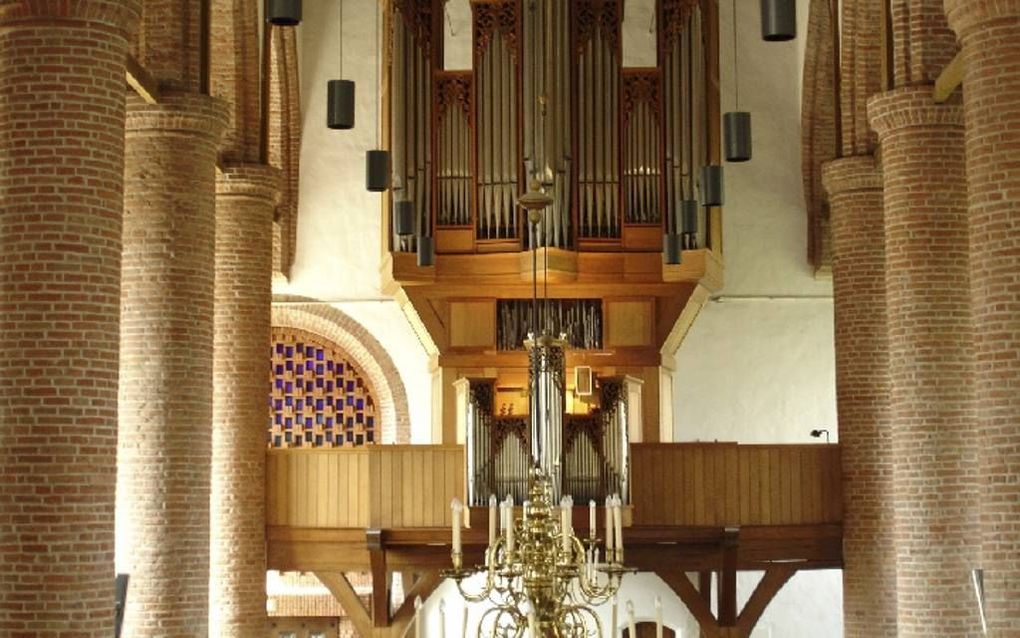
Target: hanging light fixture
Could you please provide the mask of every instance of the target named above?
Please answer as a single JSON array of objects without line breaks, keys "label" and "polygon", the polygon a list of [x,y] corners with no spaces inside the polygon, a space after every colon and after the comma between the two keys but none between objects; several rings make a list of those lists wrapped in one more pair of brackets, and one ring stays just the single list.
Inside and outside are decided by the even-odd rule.
[{"label": "hanging light fixture", "polygon": [[680,214],[681,218],[680,227],[678,233],[690,236],[695,235],[698,231],[698,225],[699,203],[695,200],[686,200],[681,203],[681,209]]},{"label": "hanging light fixture", "polygon": [[[376,149],[367,151],[366,158],[366,189],[371,192],[384,192],[390,187],[391,171],[389,151],[380,149],[380,133],[382,126],[382,116],[376,99],[377,105]],[[378,89],[379,83],[380,48],[379,35],[379,3],[375,3],[376,19],[375,65],[376,75],[375,84]]]},{"label": "hanging light fixture", "polygon": [[393,207],[393,221],[395,234],[402,237],[410,236],[414,234],[414,206],[412,201],[406,200],[399,200],[394,202]]},{"label": "hanging light fixture", "polygon": [[[327,127],[334,130],[348,130],[353,128],[355,123],[355,83],[349,80],[340,79],[328,81],[327,90]],[[339,77],[343,79],[343,0],[338,0],[339,12]]]},{"label": "hanging light fixture", "polygon": [[797,33],[796,0],[761,0],[760,4],[761,14],[761,29],[763,41],[788,41],[794,39]]},{"label": "hanging light fixture", "polygon": [[682,236],[677,233],[666,233],[663,237],[663,248],[664,262],[669,265],[678,265],[682,263]]},{"label": "hanging light fixture", "polygon": [[726,162],[745,162],[751,160],[752,154],[751,113],[739,109],[739,76],[738,53],[737,24],[737,2],[733,0],[733,15],[732,15],[734,104],[734,111],[726,113],[724,117],[724,142]]},{"label": "hanging light fixture", "polygon": [[707,165],[702,168],[700,185],[701,199],[701,205],[705,207],[711,207],[722,206],[724,202],[724,183],[723,179],[724,171],[722,166],[718,165]]},{"label": "hanging light fixture", "polygon": [[418,267],[429,267],[434,265],[435,261],[435,246],[433,236],[423,234],[417,237],[417,263]]},{"label": "hanging light fixture", "polygon": [[[696,184],[694,174],[695,159],[694,134],[694,63],[695,58],[693,38],[687,38],[688,48],[686,58],[688,67],[686,75],[687,79],[687,93],[688,99],[685,136],[687,141],[686,183],[682,185],[683,197],[672,219],[673,225],[673,233],[677,235],[681,250],[686,243],[688,248],[697,248],[696,241],[696,232],[698,215],[700,208],[696,195]],[[695,230],[695,234],[689,234],[688,227],[692,218]]]},{"label": "hanging light fixture", "polygon": [[302,20],[302,0],[266,0],[266,21],[270,24],[277,26],[291,27],[300,24]]}]

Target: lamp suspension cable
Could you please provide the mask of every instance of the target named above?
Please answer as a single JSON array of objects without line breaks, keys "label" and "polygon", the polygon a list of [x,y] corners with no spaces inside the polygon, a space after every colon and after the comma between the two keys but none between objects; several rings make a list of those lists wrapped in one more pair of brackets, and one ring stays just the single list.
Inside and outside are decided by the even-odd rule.
[{"label": "lamp suspension cable", "polygon": [[344,43],[344,21],[343,8],[344,0],[338,0],[339,30],[338,28],[339,46],[339,76],[342,80],[344,76],[343,71],[343,65],[344,51],[343,47]]},{"label": "lamp suspension cable", "polygon": [[739,91],[739,74],[737,36],[737,5],[736,0],[732,1],[732,20],[733,60],[734,96],[734,111],[740,112]]}]

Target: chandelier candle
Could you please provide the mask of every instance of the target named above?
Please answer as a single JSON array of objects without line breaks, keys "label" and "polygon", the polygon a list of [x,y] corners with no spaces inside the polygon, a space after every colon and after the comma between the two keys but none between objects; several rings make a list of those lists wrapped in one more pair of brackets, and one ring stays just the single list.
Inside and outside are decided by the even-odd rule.
[{"label": "chandelier candle", "polygon": [[614,541],[614,562],[619,563],[623,563],[622,519],[622,513],[621,509],[622,501],[618,495],[613,498]]},{"label": "chandelier candle", "polygon": [[414,618],[415,638],[422,638],[423,635],[421,625],[421,614],[422,600],[420,596],[416,596],[414,603],[415,614]]},{"label": "chandelier candle", "polygon": [[561,516],[562,550],[565,556],[569,559],[572,549],[572,509],[573,507],[572,498],[568,496],[564,496],[561,500]]},{"label": "chandelier candle", "polygon": [[596,531],[596,503],[593,499],[589,501],[589,539],[593,541],[596,539],[597,532]]},{"label": "chandelier candle", "polygon": [[499,516],[497,512],[497,500],[495,495],[490,495],[489,502],[488,538],[488,543],[490,547],[495,545],[497,518]]},{"label": "chandelier candle", "polygon": [[610,630],[609,633],[610,636],[616,636],[616,633],[618,625],[618,597],[614,595],[611,602]]},{"label": "chandelier candle", "polygon": [[662,602],[661,597],[656,596],[655,601],[656,625],[656,638],[663,638],[663,625]]},{"label": "chandelier candle", "polygon": [[610,562],[613,556],[613,531],[614,527],[613,522],[612,509],[613,501],[611,496],[607,496],[605,500],[605,530],[606,538],[605,542],[606,554],[606,558],[607,562]]},{"label": "chandelier candle", "polygon": [[628,632],[629,636],[637,636],[635,624],[635,613],[634,606],[632,601],[628,600],[626,605],[628,617]]},{"label": "chandelier candle", "polygon": [[463,504],[456,498],[451,501],[452,521],[451,525],[452,529],[452,544],[453,560],[455,567],[459,569],[461,566],[462,548],[461,539],[461,520],[463,513]]}]

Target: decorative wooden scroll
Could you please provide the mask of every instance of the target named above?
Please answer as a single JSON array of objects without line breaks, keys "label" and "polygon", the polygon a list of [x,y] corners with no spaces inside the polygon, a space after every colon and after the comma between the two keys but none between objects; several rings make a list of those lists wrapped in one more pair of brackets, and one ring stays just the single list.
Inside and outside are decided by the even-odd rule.
[{"label": "decorative wooden scroll", "polygon": [[270,403],[271,413],[268,432],[268,446],[274,448],[355,446],[377,442],[375,403],[369,385],[339,347],[325,339],[307,332],[288,328],[273,328],[271,354],[271,388]]},{"label": "decorative wooden scroll", "polygon": [[657,68],[645,69],[623,69],[623,183],[625,219],[626,223],[651,224],[662,223],[662,168],[663,164],[662,145],[661,77]]},{"label": "decorative wooden scroll", "polygon": [[620,72],[622,58],[620,28],[622,9],[620,0],[573,0],[574,51],[577,69],[577,184],[579,235],[582,239],[619,239],[621,232],[620,169]]},{"label": "decorative wooden scroll", "polygon": [[514,240],[520,237],[520,218],[516,201],[519,192],[520,142],[519,101],[520,71],[518,45],[518,35],[520,27],[520,0],[473,0],[472,5],[473,13],[476,144],[477,208],[476,234],[479,240]]},{"label": "decorative wooden scroll", "polygon": [[[433,188],[432,149],[432,77],[442,53],[441,25],[442,11],[430,0],[393,0],[394,18],[391,22],[390,80],[391,84],[391,156],[393,175],[393,193],[395,198],[414,202],[416,225],[419,232],[429,229],[431,221],[429,216]],[[395,251],[414,251],[416,246],[414,237],[402,238],[394,234],[391,240]]]},{"label": "decorative wooden scroll", "polygon": [[471,139],[473,130],[471,117],[473,106],[472,72],[436,72],[436,158],[434,162],[436,169],[436,201],[433,206],[437,226],[471,226],[473,219],[473,163]]},{"label": "decorative wooden scroll", "polygon": [[[679,202],[685,199],[698,199],[698,181],[700,168],[709,161],[708,142],[708,85],[706,59],[706,40],[707,32],[700,0],[660,0],[658,58],[662,76],[663,110],[670,115],[663,121],[664,157],[663,164],[665,211],[674,219],[678,212]],[[703,227],[693,236],[697,247],[704,247],[706,231]]]}]

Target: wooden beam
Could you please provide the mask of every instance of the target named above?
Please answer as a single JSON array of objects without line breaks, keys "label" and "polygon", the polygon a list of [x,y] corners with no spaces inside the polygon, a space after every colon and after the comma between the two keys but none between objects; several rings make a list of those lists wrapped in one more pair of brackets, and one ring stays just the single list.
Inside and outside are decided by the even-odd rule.
[{"label": "wooden beam", "polygon": [[731,627],[736,626],[737,620],[737,557],[739,528],[727,528],[725,532],[722,555],[723,559],[723,565],[719,573],[718,588],[718,623],[720,627]]},{"label": "wooden beam", "polygon": [[947,101],[957,89],[962,85],[964,77],[965,69],[963,52],[961,50],[946,66],[942,71],[936,80],[933,91],[933,98],[936,103],[943,103]]},{"label": "wooden beam", "polygon": [[382,543],[382,531],[378,529],[368,529],[366,533],[370,562],[372,581],[371,609],[374,628],[384,628],[390,625],[389,606],[390,581],[386,563],[386,556]]},{"label": "wooden beam", "polygon": [[429,571],[419,577],[412,586],[408,587],[408,583],[404,582],[406,594],[405,599],[392,618],[391,625],[395,636],[402,635],[403,631],[413,618],[415,612],[414,601],[419,596],[423,601],[427,599],[443,581],[438,571]]},{"label": "wooden beam", "polygon": [[335,572],[315,572],[316,577],[322,582],[341,605],[355,627],[359,635],[365,637],[372,636],[374,632],[372,619],[368,611],[344,574]]},{"label": "wooden beam", "polygon": [[159,85],[155,80],[144,68],[135,57],[129,54],[126,59],[125,70],[127,84],[146,102],[153,105],[159,103],[160,93]]},{"label": "wooden beam", "polygon": [[716,636],[718,629],[718,624],[709,606],[702,597],[700,592],[696,589],[684,572],[668,571],[670,572],[656,571],[658,575],[682,601],[698,623],[703,633],[708,636]]},{"label": "wooden beam", "polygon": [[779,564],[768,568],[741,612],[737,621],[737,625],[742,635],[750,636],[761,616],[775,596],[796,572],[796,568],[792,565],[786,564]]}]

